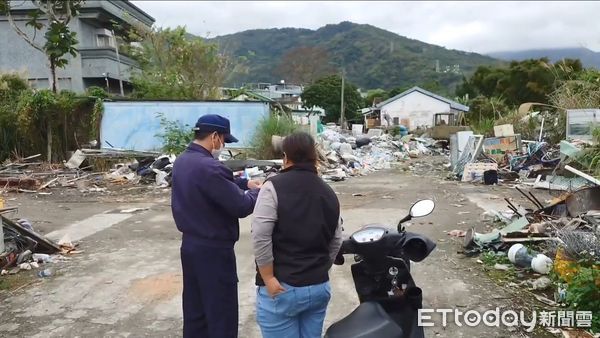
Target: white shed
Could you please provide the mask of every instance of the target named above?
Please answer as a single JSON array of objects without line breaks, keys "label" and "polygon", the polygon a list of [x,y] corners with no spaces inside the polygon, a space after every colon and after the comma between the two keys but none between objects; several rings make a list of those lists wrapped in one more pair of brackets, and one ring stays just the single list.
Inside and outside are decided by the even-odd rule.
[{"label": "white shed", "polygon": [[406,91],[378,104],[376,107],[380,112],[381,124],[387,127],[388,121],[392,125],[405,125],[409,130],[413,130],[419,127],[425,128],[433,126],[434,120],[434,115],[440,113],[450,113],[469,112],[469,107],[430,92],[418,87],[414,87]]}]

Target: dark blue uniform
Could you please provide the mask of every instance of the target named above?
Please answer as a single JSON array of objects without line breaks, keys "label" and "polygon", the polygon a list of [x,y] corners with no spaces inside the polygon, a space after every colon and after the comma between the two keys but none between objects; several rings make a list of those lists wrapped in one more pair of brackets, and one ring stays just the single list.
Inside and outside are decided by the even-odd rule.
[{"label": "dark blue uniform", "polygon": [[176,160],[173,168],[172,211],[177,228],[183,233],[181,256],[183,272],[183,287],[184,337],[237,338],[238,326],[238,310],[237,277],[234,244],[239,238],[239,219],[251,215],[259,190],[247,190],[247,180],[234,180],[232,171],[214,158],[209,151],[199,145],[193,143]]}]

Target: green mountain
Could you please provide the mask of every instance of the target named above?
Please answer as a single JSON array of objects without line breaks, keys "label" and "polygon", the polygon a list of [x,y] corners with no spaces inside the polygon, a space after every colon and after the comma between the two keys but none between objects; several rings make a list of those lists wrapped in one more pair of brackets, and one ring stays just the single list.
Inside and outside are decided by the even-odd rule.
[{"label": "green mountain", "polygon": [[209,40],[219,44],[222,51],[235,57],[247,57],[247,72],[243,74],[236,74],[230,81],[229,85],[240,85],[244,83],[266,82],[278,83],[284,74],[278,74],[277,69],[284,55],[295,48],[304,46],[321,48],[326,51],[334,68],[339,70],[343,65],[348,79],[359,87],[365,89],[383,88],[387,89],[406,86],[434,84],[439,86],[442,92],[452,93],[455,86],[461,82],[463,76],[470,76],[479,65],[500,64],[499,60],[479,54],[447,49],[442,47],[407,38],[371,25],[344,22],[337,24],[327,25],[316,30],[291,28],[250,30],[233,34],[216,37]]},{"label": "green mountain", "polygon": [[579,59],[582,63],[584,67],[594,67],[600,70],[600,52],[595,52],[586,48],[557,48],[555,49],[545,49],[516,51],[510,51],[489,53],[490,56],[500,59],[509,61],[514,60],[520,61],[530,59],[537,59],[545,57],[549,58],[550,61],[557,62],[563,59]]}]

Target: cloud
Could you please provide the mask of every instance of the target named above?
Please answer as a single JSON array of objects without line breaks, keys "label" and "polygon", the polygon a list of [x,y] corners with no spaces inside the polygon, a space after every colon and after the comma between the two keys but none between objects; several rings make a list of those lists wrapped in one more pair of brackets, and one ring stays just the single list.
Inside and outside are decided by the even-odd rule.
[{"label": "cloud", "polygon": [[600,13],[600,2],[571,1],[557,2],[494,2],[490,1],[446,2],[425,2],[329,1],[239,1],[235,2],[152,1],[132,1],[138,6],[157,19],[156,25],[173,27],[184,24],[191,33],[202,36],[213,36],[229,34],[250,29],[294,27],[316,29],[325,25],[348,21],[373,25],[408,37],[454,49],[484,53],[495,51],[567,47],[586,47],[600,52],[600,28],[593,13]]}]

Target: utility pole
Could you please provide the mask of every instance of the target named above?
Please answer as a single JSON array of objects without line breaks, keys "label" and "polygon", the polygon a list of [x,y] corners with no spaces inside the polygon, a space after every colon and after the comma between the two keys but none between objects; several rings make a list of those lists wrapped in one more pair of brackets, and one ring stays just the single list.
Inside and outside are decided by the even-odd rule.
[{"label": "utility pole", "polygon": [[120,55],[119,53],[118,42],[113,29],[112,33],[115,44],[115,48],[117,59],[117,70],[119,79],[120,91],[121,96],[124,97],[124,91],[122,78],[121,71]]},{"label": "utility pole", "polygon": [[342,68],[341,81],[341,105],[340,109],[341,117],[340,119],[341,129],[344,130],[346,129],[345,122],[345,118],[344,99],[344,86],[345,88],[344,81],[344,68]]}]

